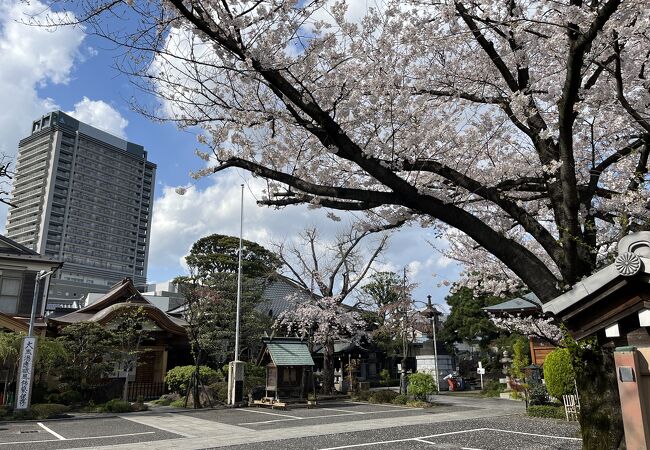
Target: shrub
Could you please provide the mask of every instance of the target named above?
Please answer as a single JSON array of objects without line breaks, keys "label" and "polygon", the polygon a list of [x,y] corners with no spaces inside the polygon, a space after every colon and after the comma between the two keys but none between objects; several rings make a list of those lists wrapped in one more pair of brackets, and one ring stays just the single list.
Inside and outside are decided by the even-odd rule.
[{"label": "shrub", "polygon": [[355,394],[352,398],[355,400],[360,401],[368,401],[370,398],[373,392],[365,390],[367,391],[360,391]]},{"label": "shrub", "polygon": [[409,375],[408,380],[408,393],[414,396],[415,399],[426,400],[426,395],[436,392],[436,385],[432,375],[428,373],[420,372]]},{"label": "shrub", "polygon": [[548,403],[548,393],[546,388],[543,384],[539,383],[534,383],[529,385],[528,394],[530,405],[543,405]]},{"label": "shrub", "polygon": [[408,396],[404,394],[400,394],[396,396],[392,401],[393,404],[402,405],[406,405],[408,401]]},{"label": "shrub", "polygon": [[46,403],[44,404],[33,404],[31,407],[33,418],[38,419],[43,419],[54,418],[59,417],[69,410],[69,407],[62,404]]},{"label": "shrub", "polygon": [[132,408],[130,402],[118,399],[114,399],[107,402],[104,406],[104,411],[112,413],[118,413],[131,412]]},{"label": "shrub", "polygon": [[395,397],[397,397],[397,393],[391,390],[380,390],[372,393],[369,399],[370,403],[391,403]]},{"label": "shrub", "polygon": [[183,399],[179,399],[170,403],[169,406],[177,408],[181,408],[185,407],[185,400]]},{"label": "shrub", "polygon": [[[165,377],[165,382],[169,391],[178,393],[183,395],[185,394],[191,378],[195,370],[195,366],[191,365],[185,366],[177,366],[168,371]],[[199,371],[199,375],[203,383],[207,385],[221,379],[219,372],[207,366],[200,366]]]},{"label": "shrub", "polygon": [[386,385],[388,385],[391,379],[391,375],[389,370],[387,369],[382,369],[379,374],[383,384]]},{"label": "shrub", "polygon": [[558,348],[547,355],[544,364],[544,376],[548,393],[554,398],[561,399],[563,395],[571,394],[574,392],[575,374],[571,361],[571,357],[568,349],[564,348]]},{"label": "shrub", "polygon": [[527,413],[529,416],[536,417],[558,419],[566,419],[565,411],[563,406],[553,405],[533,405],[528,407]]},{"label": "shrub", "polygon": [[[67,405],[77,404],[82,402],[83,398],[82,394],[80,392],[72,390],[60,393],[60,403]],[[49,397],[48,400],[49,402]]]},{"label": "shrub", "polygon": [[151,401],[150,403],[157,405],[165,406],[169,406],[172,402],[177,400],[181,397],[176,393],[171,393],[173,394],[163,394],[159,399]]},{"label": "shrub", "polygon": [[0,406],[0,418],[4,418],[11,414],[12,411],[12,407],[8,405],[4,405]]},{"label": "shrub", "polygon": [[212,384],[207,388],[211,391],[213,400],[217,402],[226,403],[228,395],[228,381],[219,381]]},{"label": "shrub", "polygon": [[415,408],[427,408],[432,406],[432,404],[424,401],[416,400],[411,400],[406,402],[406,406],[412,407]]},{"label": "shrub", "polygon": [[245,376],[244,383],[244,392],[246,395],[256,387],[266,387],[266,378],[264,377],[255,376],[251,375],[252,376]]},{"label": "shrub", "polygon": [[497,381],[499,380],[491,380],[484,384],[484,389],[481,391],[483,396],[488,397],[498,397],[503,390],[503,385]]}]

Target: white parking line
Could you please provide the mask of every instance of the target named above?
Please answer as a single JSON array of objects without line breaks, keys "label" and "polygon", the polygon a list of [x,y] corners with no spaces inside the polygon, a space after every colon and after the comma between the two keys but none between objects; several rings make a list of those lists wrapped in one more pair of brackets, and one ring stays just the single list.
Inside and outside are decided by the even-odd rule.
[{"label": "white parking line", "polygon": [[[63,439],[67,441],[84,440],[96,439],[111,438],[133,436],[149,434],[154,434],[157,432],[140,432],[138,433],[133,433],[113,435],[97,436],[83,437],[67,438]],[[49,439],[47,440],[30,440],[26,441],[4,442],[0,442],[0,445],[7,445],[28,444],[35,443],[56,442],[60,439]]]},{"label": "white parking line", "polygon": [[294,416],[286,414],[283,414],[266,411],[262,411],[248,408],[245,412],[251,412],[261,414],[273,415],[276,416],[287,417],[295,419],[302,419],[302,417]]},{"label": "white parking line", "polygon": [[422,439],[413,439],[411,440],[415,441],[428,444],[432,445],[436,445],[435,443]]},{"label": "white parking line", "polygon": [[350,403],[354,404],[367,405],[375,407],[383,407],[395,409],[421,410],[425,408],[419,408],[402,405],[385,404],[377,403],[363,402],[348,400],[349,401],[345,401],[345,403]]},{"label": "white parking line", "polygon": [[[239,423],[236,425],[241,426],[272,423],[299,420],[309,420],[336,417],[359,415],[383,414],[387,414],[395,411],[393,410],[386,410],[382,411],[377,411],[355,412],[351,411],[341,414],[330,414],[315,416],[298,417],[298,416],[286,416],[290,418],[276,419],[264,421],[251,422]],[[321,409],[330,409],[328,408],[318,408]],[[250,411],[253,412],[262,412],[260,411]]]},{"label": "white parking line", "polygon": [[350,414],[366,414],[366,412],[357,411],[353,411],[341,409],[325,407],[321,407],[318,409],[325,410],[334,411],[343,412],[349,415]]},{"label": "white parking line", "polygon": [[[425,442],[429,444],[435,444],[426,440],[428,439],[464,433],[468,433],[480,431],[492,431],[510,433],[541,437],[556,439],[575,440],[580,441],[580,438],[548,435],[522,432],[489,428],[479,428],[477,429],[462,430],[451,432],[441,433],[432,435],[401,439],[382,441],[377,441],[358,444],[353,444],[335,447],[331,447],[320,449],[321,450],[337,450],[386,444],[412,441]],[[464,448],[464,450],[481,450],[481,449],[468,448]]]},{"label": "white parking line", "polygon": [[66,438],[55,432],[46,426],[42,423],[41,422],[37,422],[37,426],[38,425],[46,431],[53,435],[55,437],[59,440],[66,440]]},{"label": "white parking line", "polygon": [[540,434],[515,431],[499,429],[489,428],[485,428],[485,430],[495,431],[500,432],[516,434],[520,434],[539,437],[547,437],[551,438],[560,439],[580,441],[582,440],[581,438],[558,436]]}]

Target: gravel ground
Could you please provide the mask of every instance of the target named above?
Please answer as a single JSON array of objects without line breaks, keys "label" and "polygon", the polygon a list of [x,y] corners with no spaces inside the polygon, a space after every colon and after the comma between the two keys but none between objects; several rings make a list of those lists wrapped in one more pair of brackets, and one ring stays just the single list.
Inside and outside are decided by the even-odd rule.
[{"label": "gravel ground", "polygon": [[535,419],[517,415],[506,417],[446,422],[433,425],[418,425],[395,428],[388,428],[368,431],[283,440],[227,447],[234,450],[327,449],[337,448],[389,450],[429,448],[454,449],[515,450],[523,449],[538,450],[569,450],[581,448],[581,441],[576,439],[578,435],[578,424],[546,419]]}]

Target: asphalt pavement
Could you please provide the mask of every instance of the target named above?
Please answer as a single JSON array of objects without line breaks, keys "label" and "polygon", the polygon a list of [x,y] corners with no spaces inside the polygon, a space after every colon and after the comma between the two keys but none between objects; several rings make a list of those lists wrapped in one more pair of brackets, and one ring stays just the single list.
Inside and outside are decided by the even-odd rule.
[{"label": "asphalt pavement", "polygon": [[218,409],[174,411],[161,409],[147,412],[127,414],[118,417],[104,417],[0,424],[0,449],[55,449],[90,448],[120,450],[152,449],[167,450],[182,450],[212,448],[248,449],[318,449],[322,450],[365,449],[414,449],[425,448],[486,450],[543,449],[580,449],[581,442],[577,435],[577,424],[553,420],[526,418],[523,404],[506,400],[463,397],[440,396],[435,398],[436,406],[422,409],[395,405],[375,405],[363,402],[341,401],[322,402],[316,408],[292,407],[285,411],[261,408]]}]

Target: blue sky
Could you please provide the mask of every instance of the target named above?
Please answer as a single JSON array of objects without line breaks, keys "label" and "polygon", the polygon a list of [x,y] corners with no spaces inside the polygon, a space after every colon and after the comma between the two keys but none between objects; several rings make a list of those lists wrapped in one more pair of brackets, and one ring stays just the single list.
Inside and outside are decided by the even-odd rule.
[{"label": "blue sky", "polygon": [[[238,234],[239,184],[246,183],[244,237],[265,244],[291,240],[304,228],[318,224],[326,238],[331,238],[342,225],[325,219],[325,211],[294,207],[277,211],[255,206],[255,197],[260,195],[260,185],[243,172],[233,171],[196,182],[189,177],[189,172],[202,166],[202,161],[193,154],[198,144],[193,130],[178,130],[174,124],[154,123],[128,108],[132,97],[142,102],[151,101],[122,74],[113,68],[113,58],[120,54],[110,44],[76,29],[62,29],[51,33],[26,27],[15,22],[30,8],[43,8],[37,1],[27,5],[17,0],[0,0],[0,102],[6,108],[0,115],[0,151],[15,156],[18,140],[27,135],[32,120],[52,109],[61,109],[84,121],[115,134],[123,134],[129,140],[145,146],[150,160],[157,164],[154,212],[151,239],[148,276],[150,281],[163,281],[183,273],[182,259],[194,241],[209,233]],[[389,248],[378,263],[377,268],[399,271],[405,266],[409,267],[413,280],[419,284],[414,296],[422,301],[430,293],[440,302],[449,288],[438,285],[445,280],[454,281],[461,269],[429,245],[435,238],[432,231],[415,227],[394,232]],[[176,195],[173,187],[194,184],[186,196]],[[4,224],[7,211],[0,208],[0,223]],[[438,247],[444,247],[444,242],[438,242]]]}]

